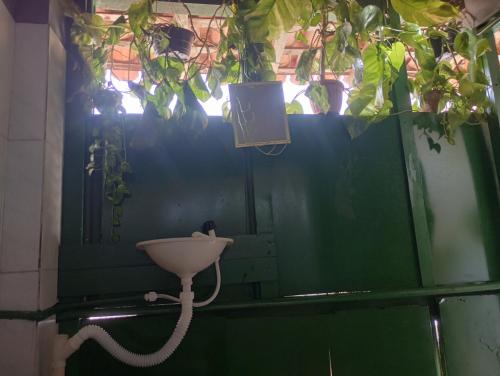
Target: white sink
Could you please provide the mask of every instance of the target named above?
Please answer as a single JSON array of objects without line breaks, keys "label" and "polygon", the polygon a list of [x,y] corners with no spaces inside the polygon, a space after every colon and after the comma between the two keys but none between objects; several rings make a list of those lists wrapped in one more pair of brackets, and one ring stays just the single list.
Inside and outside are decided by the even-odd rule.
[{"label": "white sink", "polygon": [[141,250],[144,250],[160,267],[177,275],[181,278],[191,278],[197,273],[214,263],[223,251],[226,246],[233,244],[233,239],[225,238],[203,236],[205,237],[198,237],[174,238],[152,240],[137,243],[136,247]]}]

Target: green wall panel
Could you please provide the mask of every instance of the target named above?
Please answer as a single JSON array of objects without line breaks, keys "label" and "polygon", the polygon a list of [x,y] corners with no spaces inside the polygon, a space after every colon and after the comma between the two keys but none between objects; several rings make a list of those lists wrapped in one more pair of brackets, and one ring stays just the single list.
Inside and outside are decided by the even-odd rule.
[{"label": "green wall panel", "polygon": [[372,126],[364,135],[352,141],[346,131],[341,117],[319,117],[311,119],[303,117],[290,121],[292,142],[280,157],[266,157],[254,150],[254,177],[257,202],[268,200],[272,211],[272,220],[277,246],[281,293],[286,295],[325,291],[343,291],[414,287],[419,285],[417,257],[415,253],[405,171],[396,119],[388,119],[382,124]]},{"label": "green wall panel", "polygon": [[[188,236],[207,220],[215,220],[220,235],[238,235],[246,233],[247,218],[246,209],[244,164],[242,151],[234,149],[231,127],[217,119],[212,119],[209,127],[199,135],[173,129],[165,133],[153,134],[157,141],[154,145],[143,148],[131,147],[128,151],[128,157],[133,170],[129,180],[132,197],[125,201],[121,232],[121,243],[133,243],[137,241],[165,237]],[[145,125],[138,121],[131,121],[129,125],[129,138],[134,139],[134,131]],[[106,209],[102,224],[109,225],[110,221]]]},{"label": "green wall panel", "polygon": [[495,376],[500,375],[500,295],[492,295],[488,296],[470,296],[455,298],[448,298],[442,301],[440,305],[442,327],[442,331],[448,376]]},{"label": "green wall panel", "polygon": [[[438,375],[435,359],[435,350],[427,307],[418,306],[405,306],[382,309],[374,308],[337,311],[331,314],[307,314],[291,311],[271,316],[241,314],[229,316],[195,316],[191,327],[185,339],[173,356],[160,366],[142,370],[126,366],[115,360],[91,340],[70,360],[69,369],[73,370],[71,374],[80,376],[123,375],[174,375],[280,376],[329,375],[342,376],[424,376]],[[134,351],[145,352],[157,349],[169,337],[175,322],[172,317],[152,316],[122,320],[107,320],[102,322],[105,328],[128,348]]]},{"label": "green wall panel", "polygon": [[329,375],[328,320],[328,315],[316,315],[314,316],[247,318],[232,319],[227,322],[227,370],[226,375],[255,376],[262,375],[285,376],[319,375]]},{"label": "green wall panel", "polygon": [[373,376],[440,376],[429,313],[427,306],[409,306],[383,309],[364,309],[349,311],[341,311],[331,316],[330,325],[330,346],[332,353],[332,363],[333,375],[338,376],[368,375]]},{"label": "green wall panel", "polygon": [[447,284],[494,280],[500,279],[500,234],[498,230],[500,225],[498,198],[495,186],[494,174],[482,132],[480,127],[464,126],[456,134],[456,145],[450,145],[444,140],[440,141],[442,149],[440,153],[429,150],[426,138],[421,136],[421,131],[415,128],[415,137],[417,141],[418,154],[422,165],[426,195],[427,219],[432,245],[432,259],[435,284]]},{"label": "green wall panel", "polygon": [[[116,360],[93,341],[86,342],[75,356],[72,367],[77,369],[79,375],[97,376],[140,375],[180,375],[184,376],[219,375],[225,364],[225,320],[215,317],[205,318],[195,316],[192,325],[179,350],[175,352],[168,361],[159,366],[147,368],[142,368],[129,367]],[[170,336],[175,326],[176,319],[169,317],[151,317],[147,318],[137,318],[122,320],[108,320],[100,323],[124,346],[129,350],[141,353],[151,352],[159,349]]]}]

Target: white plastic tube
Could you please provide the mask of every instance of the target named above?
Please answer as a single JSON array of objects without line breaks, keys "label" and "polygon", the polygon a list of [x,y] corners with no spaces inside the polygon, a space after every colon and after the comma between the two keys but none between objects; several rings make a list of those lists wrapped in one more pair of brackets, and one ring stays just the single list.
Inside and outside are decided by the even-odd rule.
[{"label": "white plastic tube", "polygon": [[181,308],[181,314],[173,333],[169,339],[162,348],[155,352],[150,354],[139,354],[129,351],[119,344],[101,327],[94,325],[89,325],[84,327],[67,341],[61,336],[61,345],[55,347],[59,354],[55,354],[55,360],[53,371],[53,375],[64,375],[65,361],[72,353],[78,350],[83,343],[88,339],[93,339],[97,342],[107,351],[118,360],[131,366],[140,367],[148,367],[157,365],[161,363],[171,356],[183,339],[189,327],[192,318],[193,310],[193,302],[194,294],[190,290],[191,283],[186,283],[183,280],[183,291],[180,296]]},{"label": "white plastic tube", "polygon": [[[219,259],[217,259],[215,263],[216,277],[216,286],[212,295],[207,299],[203,301],[199,302],[194,302],[192,307],[202,307],[207,305],[211,303],[217,296],[220,290],[221,284],[221,274],[220,270]],[[180,303],[180,299],[174,296],[166,294],[157,293],[153,291],[145,294],[144,299],[149,302],[154,302],[159,299],[163,299],[168,300],[175,302]]]}]

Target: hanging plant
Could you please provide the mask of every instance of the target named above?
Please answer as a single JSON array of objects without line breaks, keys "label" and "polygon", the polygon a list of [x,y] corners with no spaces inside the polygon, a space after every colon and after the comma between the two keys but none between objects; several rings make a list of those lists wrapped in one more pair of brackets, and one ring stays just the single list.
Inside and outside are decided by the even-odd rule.
[{"label": "hanging plant", "polygon": [[[196,33],[173,24],[158,24],[153,13],[153,4],[155,0],[142,0],[133,4],[111,24],[106,24],[101,16],[91,13],[82,13],[71,1],[66,4],[66,15],[72,18],[73,22],[71,31],[72,41],[78,46],[83,62],[81,68],[85,73],[86,80],[81,90],[90,109],[96,109],[100,115],[99,127],[93,132],[94,140],[89,149],[90,156],[87,171],[91,174],[97,171],[102,171],[104,179],[103,189],[105,198],[111,202],[113,215],[111,239],[115,242],[119,240],[119,228],[123,214],[122,203],[131,194],[126,182],[131,169],[126,158],[127,143],[123,126],[125,111],[121,105],[122,95],[105,75],[110,63],[110,56],[119,44],[129,41],[129,50],[138,56],[142,69],[142,74],[139,82],[129,81],[130,90],[141,100],[145,115],[156,119],[171,120],[180,120],[192,128],[201,129],[207,126],[208,118],[199,101],[207,101],[212,95],[201,76],[201,70],[204,66],[195,60],[199,57],[190,58],[191,45],[196,36],[206,48],[206,40],[202,40]],[[173,111],[169,108],[176,97],[177,101]]]}]

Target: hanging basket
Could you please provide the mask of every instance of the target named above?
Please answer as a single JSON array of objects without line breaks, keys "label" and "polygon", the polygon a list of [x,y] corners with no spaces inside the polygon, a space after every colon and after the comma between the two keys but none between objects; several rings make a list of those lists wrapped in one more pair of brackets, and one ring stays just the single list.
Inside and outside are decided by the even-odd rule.
[{"label": "hanging basket", "polygon": [[160,38],[155,39],[154,45],[157,55],[169,55],[176,56],[184,60],[188,60],[190,56],[191,50],[194,40],[195,35],[191,30],[171,25],[159,25],[157,29],[160,32],[169,37],[169,46],[163,49],[160,44]]},{"label": "hanging basket", "polygon": [[229,89],[231,109],[231,117],[234,130],[235,148],[245,147],[284,144],[290,143],[290,136],[285,107],[284,94],[281,82],[273,81],[271,82],[255,82],[229,85]]}]

